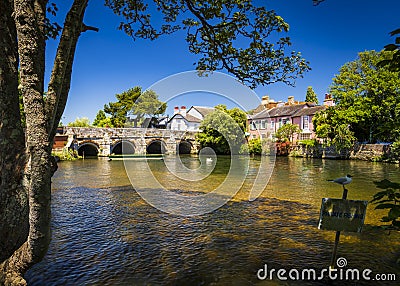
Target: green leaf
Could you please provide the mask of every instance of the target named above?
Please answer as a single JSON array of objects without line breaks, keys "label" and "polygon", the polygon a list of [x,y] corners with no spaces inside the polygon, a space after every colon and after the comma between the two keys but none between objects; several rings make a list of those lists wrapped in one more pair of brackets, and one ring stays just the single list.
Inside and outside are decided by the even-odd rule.
[{"label": "green leaf", "polygon": [[397,34],[400,34],[400,28],[395,30],[394,30],[390,32],[390,35],[393,36]]},{"label": "green leaf", "polygon": [[374,208],[377,209],[391,209],[393,208],[400,207],[400,205],[390,204],[381,204],[379,205],[378,205]]},{"label": "green leaf", "polygon": [[[391,182],[390,180],[386,179],[379,181],[374,181],[374,183],[377,188],[384,189],[392,188],[393,189],[400,189],[400,185],[399,183]],[[376,193],[379,194],[381,193]]]}]

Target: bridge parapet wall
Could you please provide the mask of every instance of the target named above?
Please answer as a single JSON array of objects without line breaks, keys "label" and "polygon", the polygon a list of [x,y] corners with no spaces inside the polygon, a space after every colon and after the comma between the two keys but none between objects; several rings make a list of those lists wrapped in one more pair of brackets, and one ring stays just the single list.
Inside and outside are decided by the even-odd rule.
[{"label": "bridge parapet wall", "polygon": [[164,141],[168,154],[176,154],[177,146],[181,140],[186,140],[192,142],[193,152],[197,152],[199,147],[195,140],[195,136],[198,132],[165,129],[145,128],[108,128],[86,127],[64,127],[64,133],[74,138],[77,142],[87,141],[89,140],[95,142],[100,148],[99,155],[105,156],[109,155],[114,144],[122,140],[127,140],[131,142],[135,145],[135,153],[140,154],[145,154],[147,144],[153,140],[159,140]]}]

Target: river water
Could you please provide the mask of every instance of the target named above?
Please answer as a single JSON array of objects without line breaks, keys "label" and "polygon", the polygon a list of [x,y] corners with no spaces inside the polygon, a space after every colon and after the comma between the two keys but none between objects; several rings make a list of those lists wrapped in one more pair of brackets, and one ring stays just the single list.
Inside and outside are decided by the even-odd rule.
[{"label": "river water", "polygon": [[[58,170],[53,178],[52,201],[52,239],[48,253],[42,262],[34,266],[25,276],[29,285],[306,285],[400,285],[400,266],[395,262],[400,256],[400,233],[381,230],[377,227],[384,212],[377,212],[369,204],[363,233],[342,233],[337,255],[347,259],[347,268],[372,269],[371,277],[377,273],[385,274],[392,273],[397,275],[397,282],[365,281],[354,282],[344,281],[280,281],[275,275],[273,280],[259,280],[256,273],[267,264],[268,269],[298,269],[311,268],[320,271],[329,265],[335,233],[317,229],[321,201],[323,197],[341,198],[341,186],[325,181],[349,173],[355,178],[349,188],[348,199],[369,200],[376,191],[373,181],[387,179],[400,182],[400,173],[397,165],[356,161],[342,161],[278,157],[270,181],[260,197],[253,201],[248,201],[248,193],[257,173],[260,158],[251,159],[244,186],[229,202],[211,213],[189,217],[165,213],[149,205],[133,188],[127,176],[123,162],[101,159],[60,162]],[[156,177],[171,189],[191,195],[195,192],[210,192],[226,179],[230,163],[229,157],[218,157],[214,170],[202,181],[186,181],[169,173],[163,161],[149,161],[150,168]],[[145,185],[147,176],[142,167],[143,162],[136,161],[134,175]],[[182,157],[183,164],[190,168],[199,163],[198,158],[193,156]],[[167,160],[177,160],[172,156]]]}]

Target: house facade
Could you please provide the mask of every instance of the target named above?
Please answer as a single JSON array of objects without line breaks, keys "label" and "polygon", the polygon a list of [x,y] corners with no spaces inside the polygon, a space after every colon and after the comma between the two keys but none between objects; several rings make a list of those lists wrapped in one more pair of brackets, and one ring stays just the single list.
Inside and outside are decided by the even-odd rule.
[{"label": "house facade", "polygon": [[214,108],[210,107],[196,106],[192,106],[188,111],[185,106],[181,106],[180,108],[176,106],[174,109],[174,114],[169,120],[167,124],[167,129],[175,130],[192,131],[199,131],[200,124],[206,115],[214,111]]},{"label": "house facade", "polygon": [[[289,97],[287,103],[271,101],[268,97],[263,97],[262,105],[264,106],[263,110],[249,117],[249,127],[250,139],[260,138],[265,139],[274,139],[275,132],[283,125],[289,123],[298,125],[301,131],[300,133],[295,135],[294,141],[300,140],[311,139],[315,138],[315,134],[312,121],[313,116],[317,113],[325,109],[332,104],[333,101],[329,95],[325,97],[324,106],[317,105],[313,103],[295,101],[293,97]],[[263,108],[257,107],[258,111]]]}]

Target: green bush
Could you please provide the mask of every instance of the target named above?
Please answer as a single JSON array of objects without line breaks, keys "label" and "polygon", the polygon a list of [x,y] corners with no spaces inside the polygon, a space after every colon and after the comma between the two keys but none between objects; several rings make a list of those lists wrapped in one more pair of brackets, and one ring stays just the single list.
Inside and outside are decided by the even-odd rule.
[{"label": "green bush", "polygon": [[398,139],[398,140],[394,142],[391,146],[391,153],[393,157],[393,159],[398,161],[399,159],[400,161],[400,139]]},{"label": "green bush", "polygon": [[388,213],[387,216],[382,217],[382,222],[390,222],[390,225],[385,227],[396,229],[400,229],[400,223],[399,219],[400,215],[400,184],[392,182],[386,179],[380,181],[375,181],[374,183],[378,189],[384,189],[384,191],[381,191],[375,194],[371,202],[377,205],[374,209],[388,209]]},{"label": "green bush", "polygon": [[261,140],[260,138],[256,138],[254,139],[250,139],[247,143],[242,145],[239,152],[241,154],[261,155],[269,155],[271,152],[268,147],[268,143],[271,143],[266,140]]},{"label": "green bush", "polygon": [[306,140],[302,140],[298,141],[298,144],[303,145],[307,147],[313,147],[317,146],[317,141],[314,139],[304,139]]},{"label": "green bush", "polygon": [[82,158],[79,156],[76,150],[69,150],[63,149],[63,151],[54,151],[52,152],[52,156],[57,157],[61,160],[59,161],[71,161]]}]

